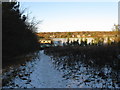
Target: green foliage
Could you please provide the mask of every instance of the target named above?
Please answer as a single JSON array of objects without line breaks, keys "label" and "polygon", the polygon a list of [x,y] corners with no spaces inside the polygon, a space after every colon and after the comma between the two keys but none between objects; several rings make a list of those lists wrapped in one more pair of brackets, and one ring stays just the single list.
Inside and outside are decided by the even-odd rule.
[{"label": "green foliage", "polygon": [[34,22],[27,22],[27,17],[21,12],[20,12],[19,8],[20,6],[19,2],[3,2],[2,5],[2,36],[3,34],[2,38],[3,54],[3,60],[8,60],[5,58],[10,58],[24,54],[26,54],[30,52],[32,52],[38,49],[39,48],[38,39],[36,35]]}]

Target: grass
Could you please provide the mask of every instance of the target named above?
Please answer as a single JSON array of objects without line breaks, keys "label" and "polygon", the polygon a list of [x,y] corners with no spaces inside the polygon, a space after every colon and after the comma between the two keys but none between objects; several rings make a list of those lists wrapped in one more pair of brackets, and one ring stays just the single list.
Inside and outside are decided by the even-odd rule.
[{"label": "grass", "polygon": [[113,68],[117,70],[120,69],[120,65],[119,67],[120,62],[120,58],[118,58],[118,55],[120,55],[120,49],[118,45],[119,44],[114,44],[116,45],[111,45],[95,46],[83,46],[85,47],[79,46],[73,47],[69,46],[61,47],[54,47],[46,49],[45,52],[48,55],[54,56],[53,57],[58,59],[63,57],[67,57],[64,59],[68,61],[65,62],[71,62],[73,63],[77,61],[81,61],[85,63],[90,66],[103,66],[108,65]]},{"label": "grass", "polygon": [[8,60],[4,60],[4,62],[2,62],[2,67],[3,69],[8,68],[11,66],[18,66],[25,63],[26,61],[30,61],[34,58],[38,56],[37,50],[36,52],[32,52],[28,54],[24,54],[19,56],[11,57],[13,58],[9,57],[4,58],[6,57],[3,58]]}]

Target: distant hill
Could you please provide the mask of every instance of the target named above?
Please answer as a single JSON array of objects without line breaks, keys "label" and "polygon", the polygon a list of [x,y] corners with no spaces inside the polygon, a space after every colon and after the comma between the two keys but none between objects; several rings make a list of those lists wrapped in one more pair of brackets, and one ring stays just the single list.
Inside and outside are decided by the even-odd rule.
[{"label": "distant hill", "polygon": [[42,38],[73,38],[86,37],[107,37],[105,36],[110,37],[118,37],[118,36],[120,32],[116,31],[83,31],[79,32],[43,32],[37,33],[38,36]]}]

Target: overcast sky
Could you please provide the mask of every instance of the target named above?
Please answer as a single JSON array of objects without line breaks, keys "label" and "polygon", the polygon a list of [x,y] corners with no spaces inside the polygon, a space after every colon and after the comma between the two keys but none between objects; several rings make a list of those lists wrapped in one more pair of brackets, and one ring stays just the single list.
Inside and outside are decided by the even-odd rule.
[{"label": "overcast sky", "polygon": [[113,27],[113,25],[118,23],[118,3],[116,2],[21,2],[21,5],[22,9],[25,8],[27,8],[26,12],[29,13],[31,12],[30,17],[35,17],[37,21],[38,20],[42,21],[38,26],[38,32],[55,32],[72,31],[111,31]]}]

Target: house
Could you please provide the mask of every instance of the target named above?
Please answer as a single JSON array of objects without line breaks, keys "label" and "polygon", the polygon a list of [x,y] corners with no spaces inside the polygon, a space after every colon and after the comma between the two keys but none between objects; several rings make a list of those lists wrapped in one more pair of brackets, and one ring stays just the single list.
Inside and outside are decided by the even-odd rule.
[{"label": "house", "polygon": [[47,44],[47,43],[51,44],[52,42],[52,40],[48,39],[41,39],[40,38],[39,43],[42,43]]}]

